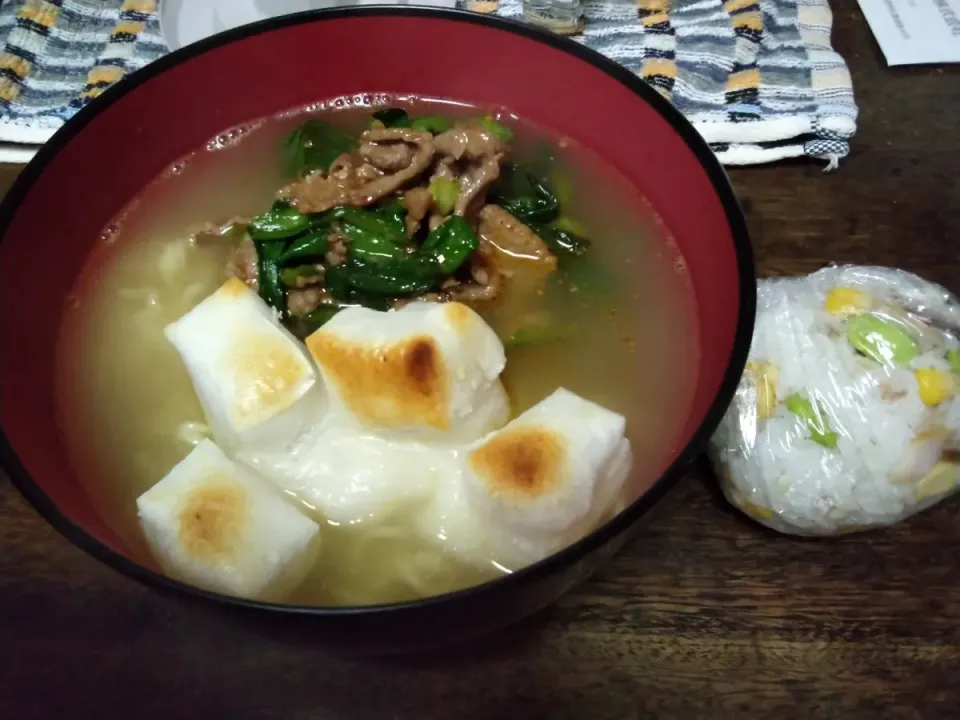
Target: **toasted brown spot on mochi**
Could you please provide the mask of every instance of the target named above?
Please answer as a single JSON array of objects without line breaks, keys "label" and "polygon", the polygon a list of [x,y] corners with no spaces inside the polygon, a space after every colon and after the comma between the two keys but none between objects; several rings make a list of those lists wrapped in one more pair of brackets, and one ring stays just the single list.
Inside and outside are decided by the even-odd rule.
[{"label": "toasted brown spot on mochi", "polygon": [[241,538],[247,515],[247,497],[243,489],[232,483],[224,476],[214,475],[188,495],[178,518],[179,527],[178,534],[181,546],[189,556],[208,563],[223,562],[233,559],[237,544]]},{"label": "toasted brown spot on mochi", "polygon": [[566,440],[547,428],[534,426],[525,426],[502,431],[473,451],[469,457],[470,464],[475,473],[485,482],[491,492],[518,495],[534,498],[548,493],[563,480],[563,463],[566,453]]},{"label": "toasted brown spot on mochi", "polygon": [[345,405],[367,425],[383,427],[407,427],[424,425],[443,430],[449,429],[447,374],[441,351],[434,338],[428,335],[421,335],[399,341],[389,346],[372,348],[362,344],[343,340],[321,329],[307,338],[307,346],[314,358],[324,369]]},{"label": "toasted brown spot on mochi", "polygon": [[421,388],[422,393],[426,394],[431,391],[431,386],[436,377],[436,365],[439,360],[437,356],[432,342],[420,339],[414,342],[406,355],[407,375],[413,384]]},{"label": "toasted brown spot on mochi", "polygon": [[241,425],[248,426],[269,418],[288,408],[297,400],[302,383],[307,379],[310,371],[303,356],[287,343],[281,334],[256,331],[242,332],[235,340],[233,348],[224,361],[226,371],[234,374],[236,385],[235,412]]},{"label": "toasted brown spot on mochi", "polygon": [[221,292],[228,297],[240,297],[250,291],[246,284],[238,278],[234,278],[232,277],[225,282],[221,288]]},{"label": "toasted brown spot on mochi", "polygon": [[473,319],[473,311],[463,304],[455,302],[451,302],[444,305],[444,310],[447,314],[447,318],[456,333],[461,336],[465,335]]}]

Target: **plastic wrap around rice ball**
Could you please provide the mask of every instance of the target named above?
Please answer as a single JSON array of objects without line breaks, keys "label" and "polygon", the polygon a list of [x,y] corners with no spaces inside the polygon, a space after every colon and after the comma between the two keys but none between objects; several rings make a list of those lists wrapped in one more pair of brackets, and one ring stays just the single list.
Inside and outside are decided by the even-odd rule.
[{"label": "plastic wrap around rice ball", "polygon": [[806,277],[765,280],[758,285],[758,317],[748,363],[734,401],[711,442],[710,456],[728,500],[748,515],[775,530],[796,535],[833,535],[890,525],[929,507],[958,489],[960,472],[960,304],[948,291],[907,272],[887,268],[847,266],[826,268]]}]

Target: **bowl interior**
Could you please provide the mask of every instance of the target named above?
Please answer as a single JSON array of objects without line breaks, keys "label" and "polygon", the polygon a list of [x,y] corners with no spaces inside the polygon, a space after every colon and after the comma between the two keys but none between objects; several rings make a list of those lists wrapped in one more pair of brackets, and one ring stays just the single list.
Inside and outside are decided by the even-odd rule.
[{"label": "bowl interior", "polygon": [[[752,296],[752,277],[740,217],[722,171],[692,129],[661,101],[645,88],[646,100],[627,84],[643,85],[636,77],[583,51],[567,52],[557,39],[485,19],[426,10],[387,11],[322,13],[314,18],[282,18],[255,32],[249,28],[195,44],[145,69],[84,111],[48,144],[23,174],[3,206],[0,228],[0,415],[3,431],[17,459],[8,452],[5,463],[18,478],[33,478],[32,501],[63,517],[119,554],[129,551],[100,518],[71,473],[56,422],[52,380],[55,347],[62,310],[75,278],[103,227],[115,213],[175,159],[201,146],[225,128],[325,98],[375,92],[445,97],[480,105],[500,105],[533,122],[575,139],[615,167],[647,197],[672,233],[688,263],[696,294],[702,354],[693,406],[676,449],[680,451],[701,427],[723,384],[738,335],[743,288]],[[42,290],[37,286],[36,271],[42,264]],[[482,48],[482,62],[473,54]]]}]

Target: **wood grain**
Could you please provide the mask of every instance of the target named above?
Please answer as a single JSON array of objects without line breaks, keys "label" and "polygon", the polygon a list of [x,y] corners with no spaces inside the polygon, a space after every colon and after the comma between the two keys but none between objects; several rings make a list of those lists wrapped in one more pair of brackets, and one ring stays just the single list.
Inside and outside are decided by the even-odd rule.
[{"label": "wood grain", "polygon": [[[26,506],[4,478],[0,488],[0,715],[11,718],[194,717],[375,720],[418,718],[482,720],[504,717],[609,720],[636,718],[946,718],[960,709],[960,505],[955,499],[886,532],[807,542],[778,536],[736,515],[717,495],[708,469],[698,465],[667,497],[659,512],[615,562],[546,615],[464,654],[447,654],[363,664],[327,658],[304,637],[299,643],[260,636],[204,609],[151,593],[93,561],[60,538]],[[960,68],[887,69],[854,2],[837,3],[834,42],[851,64],[861,115],[852,154],[833,175],[806,160],[731,172],[747,211],[762,274],[799,274],[835,261],[899,265],[960,291],[960,191],[954,183],[960,162]]]}]

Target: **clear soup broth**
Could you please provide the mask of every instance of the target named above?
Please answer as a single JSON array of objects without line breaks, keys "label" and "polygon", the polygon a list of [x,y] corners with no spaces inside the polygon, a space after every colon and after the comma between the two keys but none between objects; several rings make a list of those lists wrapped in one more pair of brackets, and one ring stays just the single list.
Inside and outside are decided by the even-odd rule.
[{"label": "clear soup broth", "polygon": [[[58,355],[58,387],[61,423],[75,471],[109,525],[127,541],[140,561],[155,568],[137,522],[136,498],[164,477],[192,449],[190,428],[204,424],[204,413],[180,357],[164,336],[164,328],[222,285],[230,244],[191,243],[190,236],[206,223],[264,212],[283,183],[278,148],[304,115],[286,114],[225,132],[171,167],[120,213],[101,235],[66,309]],[[577,219],[592,242],[588,258],[545,292],[520,293],[473,306],[503,338],[512,334],[520,318],[540,314],[559,321],[571,334],[550,342],[508,348],[504,379],[514,417],[561,386],[625,416],[635,467],[620,505],[639,497],[671,461],[692,399],[699,354],[693,292],[683,258],[654,211],[616,171],[584,148],[512,116],[502,115],[515,133],[509,157],[545,161],[565,183],[564,213]],[[402,518],[337,527],[307,506],[305,511],[321,524],[322,551],[314,568],[288,602],[312,605],[364,605],[414,599],[466,587],[495,577],[507,569],[464,567],[414,536]],[[358,131],[369,125],[371,108],[325,106],[309,111],[343,128]],[[425,113],[464,115],[478,110],[435,101],[399,99],[398,103]]]}]

